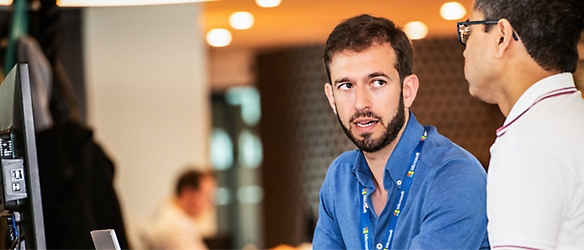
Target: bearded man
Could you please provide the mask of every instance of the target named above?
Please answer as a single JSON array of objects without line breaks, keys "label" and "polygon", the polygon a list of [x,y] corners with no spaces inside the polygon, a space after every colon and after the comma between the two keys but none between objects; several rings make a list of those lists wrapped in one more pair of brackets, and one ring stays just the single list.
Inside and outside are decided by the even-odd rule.
[{"label": "bearded man", "polygon": [[329,82],[325,84],[325,92],[330,104],[347,136],[357,145],[358,150],[348,151],[339,156],[330,166],[321,189],[319,215],[313,241],[313,249],[471,249],[488,248],[486,206],[486,172],[475,157],[437,132],[435,127],[421,125],[409,110],[415,99],[419,85],[417,76],[413,72],[413,55],[411,42],[404,32],[387,19],[365,15],[361,15],[345,20],[334,29],[327,40],[324,53],[324,60]]}]

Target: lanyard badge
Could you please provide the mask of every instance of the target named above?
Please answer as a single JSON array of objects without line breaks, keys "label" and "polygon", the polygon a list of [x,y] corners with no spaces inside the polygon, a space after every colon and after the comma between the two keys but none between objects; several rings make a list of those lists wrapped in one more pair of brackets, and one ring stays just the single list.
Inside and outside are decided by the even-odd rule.
[{"label": "lanyard badge", "polygon": [[[421,152],[422,147],[427,135],[427,131],[424,132],[411,158],[411,162],[410,167],[403,179],[401,190],[396,196],[393,204],[396,204],[394,209],[390,218],[388,235],[384,250],[391,249],[393,236],[394,236],[398,219],[403,209],[402,204],[405,206],[405,202],[414,177],[415,171]],[[370,218],[368,212],[367,189],[360,184],[359,193],[360,191],[360,200],[362,208],[360,219],[362,231],[362,242],[365,250],[369,250],[372,249],[370,235]],[[381,249],[381,246],[377,247]]]}]

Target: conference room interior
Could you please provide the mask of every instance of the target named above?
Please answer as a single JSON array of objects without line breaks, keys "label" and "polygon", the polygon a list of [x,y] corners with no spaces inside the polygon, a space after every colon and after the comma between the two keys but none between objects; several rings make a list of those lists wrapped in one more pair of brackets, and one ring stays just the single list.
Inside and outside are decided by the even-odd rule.
[{"label": "conference room interior", "polygon": [[[402,28],[414,21],[422,22],[427,30],[423,37],[411,38],[414,49],[414,73],[420,78],[420,87],[412,111],[421,123],[435,126],[438,131],[475,155],[488,172],[489,150],[504,119],[497,106],[484,103],[471,96],[464,75],[464,47],[458,40],[456,22],[467,20],[472,0],[458,1],[467,12],[456,19],[448,20],[441,16],[440,9],[447,1],[368,1],[348,0],[338,1],[282,0],[278,6],[266,8],[251,0],[224,0],[189,3],[100,7],[58,6],[55,1],[27,0],[28,31],[62,68],[78,108],[80,121],[93,132],[93,137],[115,164],[114,186],[120,206],[130,247],[139,248],[138,231],[160,202],[171,195],[176,176],[189,165],[213,170],[218,183],[214,209],[201,219],[209,247],[217,249],[262,249],[285,245],[300,247],[310,243],[318,214],[319,190],[329,165],[341,152],[357,148],[345,135],[324,94],[324,84],[327,80],[321,56],[328,33],[343,19],[363,13],[386,17]],[[14,12],[12,6],[0,6],[0,47],[3,65]],[[236,29],[229,25],[230,14],[243,11],[252,14],[255,22],[248,29]],[[213,46],[207,39],[208,32],[218,27],[229,31],[231,38],[227,45]],[[580,90],[584,84],[584,38],[579,44],[580,62],[574,77]]]}]

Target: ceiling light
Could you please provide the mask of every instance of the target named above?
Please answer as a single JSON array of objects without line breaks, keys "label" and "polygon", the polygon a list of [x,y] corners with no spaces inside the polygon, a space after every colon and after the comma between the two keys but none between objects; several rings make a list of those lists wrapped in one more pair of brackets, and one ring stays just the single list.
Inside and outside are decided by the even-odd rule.
[{"label": "ceiling light", "polygon": [[248,29],[252,27],[254,23],[254,17],[251,13],[241,11],[243,12],[236,12],[231,15],[229,19],[229,22],[232,28],[239,30],[243,30]]},{"label": "ceiling light", "polygon": [[209,31],[206,36],[206,39],[209,45],[215,47],[222,47],[226,46],[230,44],[232,40],[232,36],[230,32],[226,29],[221,28],[217,28]]},{"label": "ceiling light", "polygon": [[261,7],[268,8],[274,7],[278,6],[281,2],[281,0],[255,0],[257,5]]},{"label": "ceiling light", "polygon": [[176,4],[181,3],[189,3],[200,2],[213,1],[211,0],[57,0],[57,5],[61,7],[95,7],[118,6],[146,5]]},{"label": "ceiling light", "polygon": [[0,0],[0,5],[10,5],[12,4],[12,0]]},{"label": "ceiling light", "polygon": [[466,10],[464,6],[457,2],[447,2],[442,5],[440,9],[440,15],[446,20],[457,20],[463,18],[466,14]]},{"label": "ceiling light", "polygon": [[417,40],[426,37],[428,30],[427,26],[422,22],[418,21],[408,22],[404,27],[404,31],[408,36],[411,40]]}]

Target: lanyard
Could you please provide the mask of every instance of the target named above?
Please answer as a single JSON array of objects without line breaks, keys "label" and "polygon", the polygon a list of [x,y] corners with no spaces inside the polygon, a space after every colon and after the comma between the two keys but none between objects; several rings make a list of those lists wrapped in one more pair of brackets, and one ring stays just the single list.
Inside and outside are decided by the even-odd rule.
[{"label": "lanyard", "polygon": [[[384,247],[384,250],[391,249],[393,235],[395,235],[395,228],[402,209],[402,203],[404,205],[414,176],[416,166],[421,153],[422,147],[427,136],[427,131],[425,131],[419,142],[411,158],[410,168],[404,177],[401,189],[398,195],[395,196],[395,200],[393,204],[396,204],[394,209],[390,218],[387,242]],[[360,200],[362,208],[362,212],[360,218],[362,231],[363,235],[362,240],[364,247],[363,249],[368,250],[372,249],[369,230],[370,222],[370,218],[368,212],[367,190],[363,185],[360,185],[359,193],[361,198]]]}]

